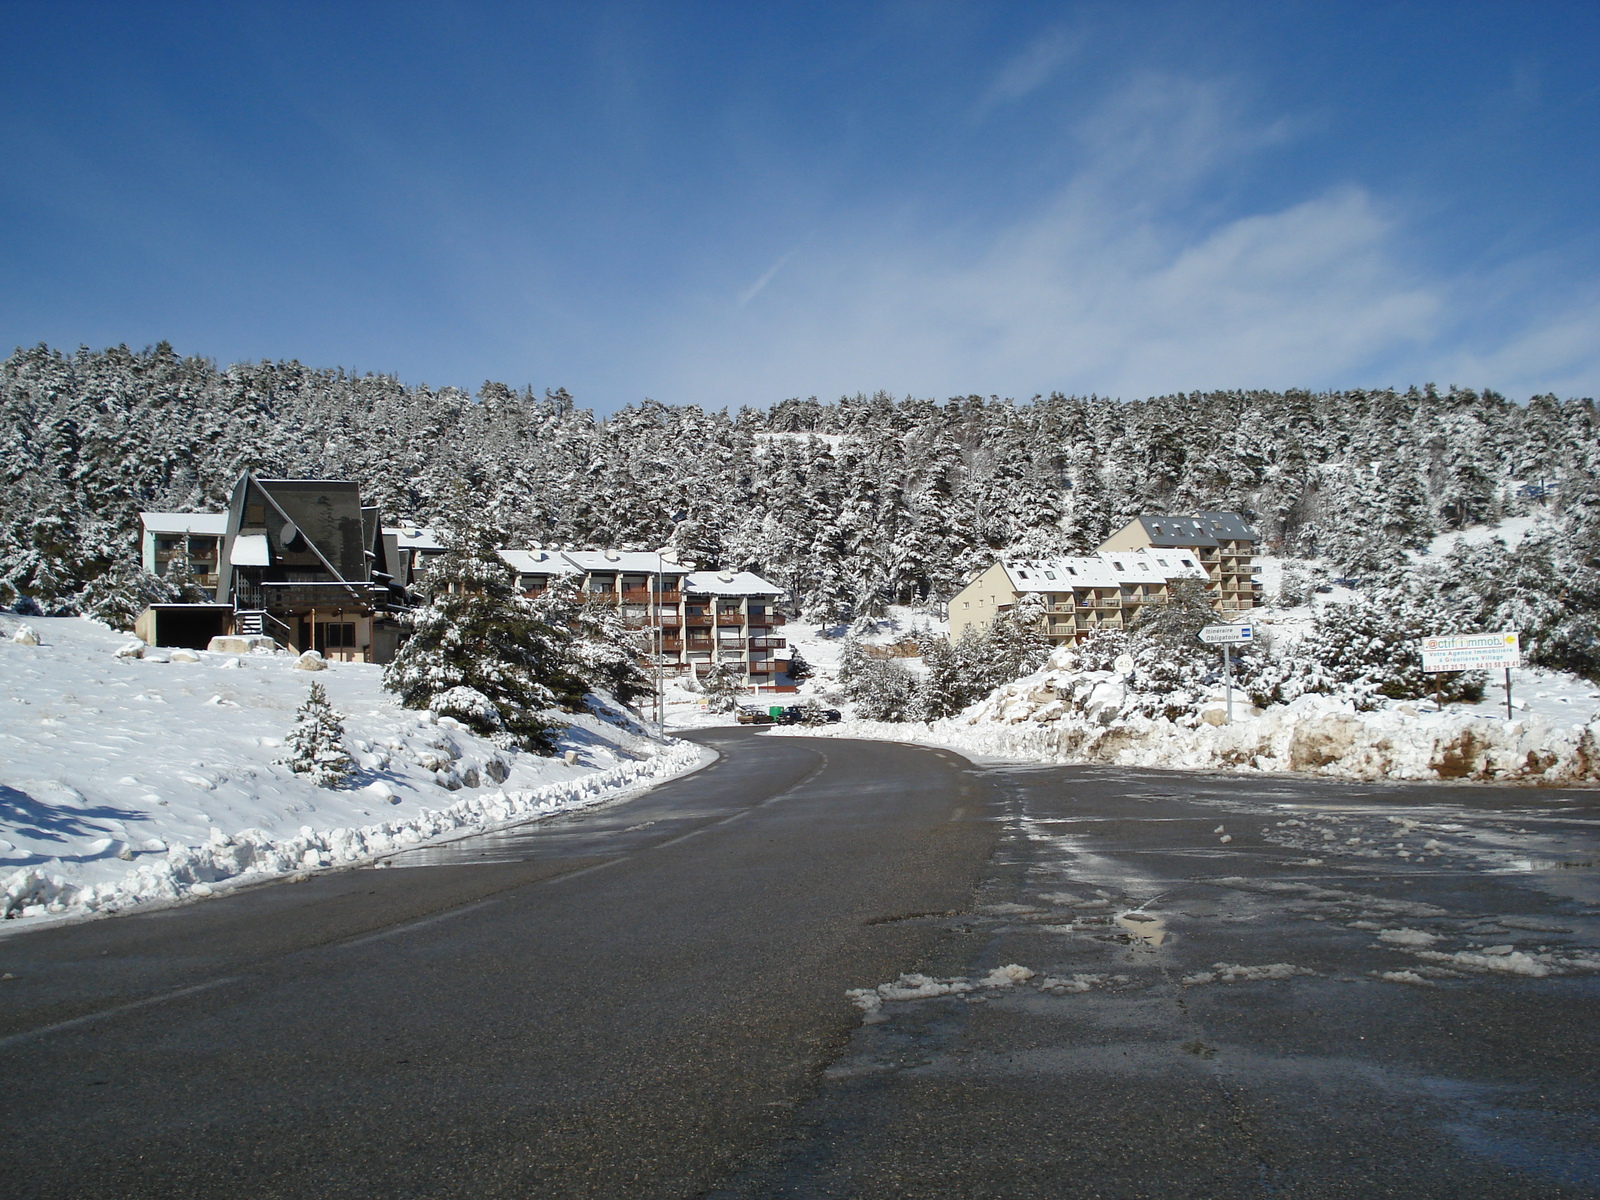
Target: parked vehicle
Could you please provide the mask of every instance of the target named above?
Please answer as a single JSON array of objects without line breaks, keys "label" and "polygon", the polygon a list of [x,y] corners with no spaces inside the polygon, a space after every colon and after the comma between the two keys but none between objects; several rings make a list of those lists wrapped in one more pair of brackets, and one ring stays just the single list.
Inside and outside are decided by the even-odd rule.
[{"label": "parked vehicle", "polygon": [[788,725],[816,725],[839,722],[843,715],[837,710],[808,705],[797,705],[784,708],[777,719],[779,724]]},{"label": "parked vehicle", "polygon": [[738,724],[761,725],[772,724],[774,719],[765,709],[742,705],[736,715],[736,720]]}]

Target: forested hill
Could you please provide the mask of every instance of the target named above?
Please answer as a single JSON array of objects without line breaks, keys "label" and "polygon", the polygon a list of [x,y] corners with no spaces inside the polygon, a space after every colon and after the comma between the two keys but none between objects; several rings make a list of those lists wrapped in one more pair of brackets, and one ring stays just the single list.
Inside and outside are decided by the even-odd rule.
[{"label": "forested hill", "polygon": [[810,615],[848,618],[896,601],[949,594],[962,577],[1008,546],[1034,552],[1090,547],[1139,511],[1241,510],[1280,550],[1324,556],[1348,572],[1375,572],[1440,531],[1541,508],[1564,518],[1590,567],[1600,453],[1595,402],[1535,397],[1525,404],[1470,390],[1191,393],[1130,402],[1056,395],[1024,402],[972,396],[941,401],[864,395],[829,403],[796,400],[732,413],[645,403],[600,420],[559,390],[538,395],[487,382],[476,395],[279,361],[219,366],[160,346],[146,352],[18,350],[0,366],[0,433],[6,445],[0,501],[0,602],[29,594],[48,607],[66,605],[94,576],[135,555],[138,510],[218,509],[242,468],[273,475],[354,478],[390,520],[425,522],[465,505],[511,544],[673,544],[701,563],[752,567],[792,588]]}]

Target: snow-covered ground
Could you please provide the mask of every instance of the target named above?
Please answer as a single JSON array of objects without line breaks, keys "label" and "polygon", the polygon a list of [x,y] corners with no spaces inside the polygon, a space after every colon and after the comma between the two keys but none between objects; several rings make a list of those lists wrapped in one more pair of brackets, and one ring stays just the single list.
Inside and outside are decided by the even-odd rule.
[{"label": "snow-covered ground", "polygon": [[[498,749],[452,720],[401,708],[382,687],[380,666],[334,663],[317,672],[298,670],[293,654],[234,656],[149,650],[144,658],[118,657],[133,639],[90,621],[7,618],[0,618],[0,908],[6,917],[83,914],[199,895],[264,876],[369,861],[433,838],[458,836],[611,800],[699,765],[710,753],[687,743],[652,738],[625,713],[571,716],[554,758]],[[275,762],[312,681],[320,681],[345,720],[346,743],[360,770],[345,788],[319,789]],[[23,625],[37,633],[38,646],[13,640]]]},{"label": "snow-covered ground", "polygon": [[1348,702],[1315,694],[1259,712],[1236,692],[1233,723],[1225,722],[1226,696],[1219,690],[1199,706],[1199,719],[1187,724],[1135,715],[1123,708],[1130,689],[1118,673],[1079,671],[1070,651],[1058,651],[1041,671],[1008,685],[953,718],[932,723],[897,723],[850,720],[829,727],[774,730],[777,735],[879,738],[944,746],[973,757],[1203,769],[1309,773],[1357,779],[1468,779],[1551,784],[1600,783],[1600,688],[1574,676],[1530,667],[1512,672],[1513,720],[1506,719],[1503,688],[1491,686],[1478,704],[1448,704],[1441,713],[1431,701],[1393,702],[1374,712],[1357,712]]}]

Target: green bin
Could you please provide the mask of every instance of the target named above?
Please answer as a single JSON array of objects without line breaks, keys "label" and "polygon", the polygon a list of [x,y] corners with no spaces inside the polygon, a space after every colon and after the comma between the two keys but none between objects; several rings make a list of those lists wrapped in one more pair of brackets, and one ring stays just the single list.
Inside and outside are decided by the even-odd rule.
[{"label": "green bin", "polygon": [[782,716],[784,710],[784,706],[770,706],[768,710],[769,716],[775,721]]}]

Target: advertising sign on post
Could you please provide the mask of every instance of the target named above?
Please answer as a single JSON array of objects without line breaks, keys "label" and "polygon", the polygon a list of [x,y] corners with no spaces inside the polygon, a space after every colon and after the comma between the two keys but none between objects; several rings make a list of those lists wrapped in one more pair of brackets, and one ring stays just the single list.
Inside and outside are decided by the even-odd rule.
[{"label": "advertising sign on post", "polygon": [[1422,670],[1427,673],[1520,667],[1521,662],[1518,630],[1487,633],[1441,635],[1422,638],[1419,643],[1423,663]]},{"label": "advertising sign on post", "polygon": [[1422,638],[1419,642],[1423,672],[1437,673],[1500,668],[1504,670],[1507,720],[1512,720],[1512,692],[1511,669],[1521,666],[1519,630],[1486,633],[1439,635]]}]

